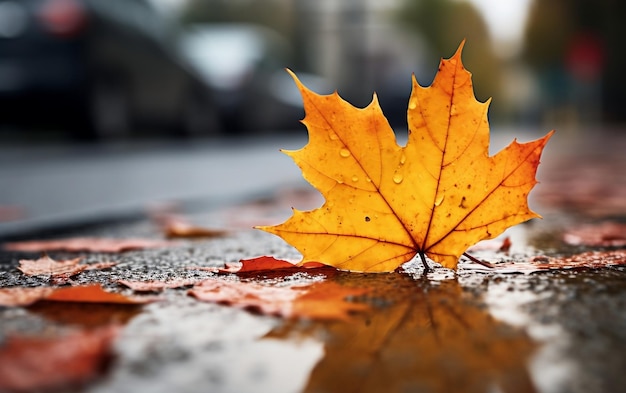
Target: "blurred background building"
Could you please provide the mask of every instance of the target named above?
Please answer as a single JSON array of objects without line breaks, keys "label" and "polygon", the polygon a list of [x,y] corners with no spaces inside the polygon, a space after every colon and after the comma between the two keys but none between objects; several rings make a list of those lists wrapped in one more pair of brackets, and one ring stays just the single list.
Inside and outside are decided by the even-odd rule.
[{"label": "blurred background building", "polygon": [[423,86],[431,83],[441,57],[450,57],[463,39],[468,40],[464,50],[464,64],[473,74],[477,99],[494,98],[489,114],[493,124],[544,124],[551,129],[610,126],[623,124],[626,114],[622,109],[626,101],[626,54],[621,50],[626,6],[617,1],[545,0],[264,0],[0,0],[0,133],[14,132],[25,124],[41,129],[58,128],[80,138],[98,138],[159,130],[174,135],[197,135],[272,131],[297,127],[302,114],[298,93],[283,68],[296,71],[307,85],[321,94],[335,89],[356,106],[366,106],[375,90],[386,114],[394,127],[404,127],[412,72]]}]

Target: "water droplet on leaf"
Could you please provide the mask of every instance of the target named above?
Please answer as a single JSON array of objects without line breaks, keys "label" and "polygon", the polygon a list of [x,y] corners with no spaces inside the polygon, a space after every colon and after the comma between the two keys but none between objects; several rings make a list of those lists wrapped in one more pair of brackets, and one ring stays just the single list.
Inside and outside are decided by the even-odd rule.
[{"label": "water droplet on leaf", "polygon": [[356,175],[352,177],[352,181],[354,182],[358,182],[358,180],[359,180],[357,176]]},{"label": "water droplet on leaf", "polygon": [[341,157],[348,158],[351,154],[349,150],[345,148],[342,148],[339,153]]},{"label": "water droplet on leaf", "polygon": [[434,203],[435,206],[440,206],[444,199],[445,195],[441,195],[437,197]]},{"label": "water droplet on leaf", "polygon": [[402,183],[403,179],[403,175],[399,173],[395,173],[393,177],[393,179],[394,183],[398,184]]}]

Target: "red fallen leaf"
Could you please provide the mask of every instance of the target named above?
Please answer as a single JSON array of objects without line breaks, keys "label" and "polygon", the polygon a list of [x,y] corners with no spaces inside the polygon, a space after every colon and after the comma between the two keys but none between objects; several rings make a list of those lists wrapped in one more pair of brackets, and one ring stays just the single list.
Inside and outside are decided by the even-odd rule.
[{"label": "red fallen leaf", "polygon": [[52,293],[56,289],[49,287],[13,287],[9,288],[0,288],[0,306],[10,307],[27,306],[32,304],[44,298]]},{"label": "red fallen leaf", "polygon": [[135,291],[142,292],[149,292],[160,291],[164,289],[184,287],[194,285],[205,279],[194,278],[190,279],[179,278],[167,281],[155,281],[157,280],[145,281],[117,280],[117,283],[121,284]]},{"label": "red fallen leaf", "polygon": [[581,245],[591,247],[621,247],[626,246],[626,224],[613,222],[604,222],[604,223],[593,225],[587,225],[567,231],[563,236],[563,240],[570,245]]},{"label": "red fallen leaf", "polygon": [[39,301],[43,300],[65,302],[74,302],[116,304],[141,304],[157,300],[157,298],[151,297],[130,297],[119,294],[106,291],[98,284],[91,285],[67,287],[47,287],[25,288],[21,287],[3,288],[0,289],[0,306],[14,307],[17,306],[27,306]]},{"label": "red fallen leaf", "polygon": [[506,237],[502,242],[502,244],[498,250],[499,252],[503,252],[505,253],[509,252],[510,249],[512,245],[512,243],[509,237]]},{"label": "red fallen leaf", "polygon": [[121,330],[116,326],[109,326],[100,329],[75,333],[62,337],[53,338],[25,337],[15,336],[7,338],[0,350],[0,392],[18,392],[61,391],[82,385],[100,376],[106,368],[111,358],[111,345]]},{"label": "red fallen leaf", "polygon": [[36,260],[28,260],[24,259],[19,261],[20,265],[18,269],[28,276],[47,276],[57,284],[62,284],[66,282],[72,277],[83,271],[110,268],[118,264],[114,262],[104,262],[92,264],[79,264],[83,257],[66,260],[57,261],[45,255]]},{"label": "red fallen leaf", "polygon": [[346,302],[345,298],[349,296],[357,296],[369,292],[365,288],[347,288],[333,282],[325,281],[305,286],[291,287],[275,287],[249,282],[226,281],[220,280],[206,280],[194,287],[189,294],[202,301],[218,303],[251,310],[264,314],[278,316],[291,319],[300,318],[322,320],[346,320],[351,312],[363,311],[369,309],[365,304]]},{"label": "red fallen leaf", "polygon": [[29,241],[9,242],[4,244],[4,249],[9,251],[32,252],[59,251],[77,252],[81,251],[94,252],[113,253],[150,248],[158,248],[167,247],[179,244],[174,242],[168,241],[149,239],[134,238],[128,239],[104,238],[78,237],[80,238],[73,238],[53,240]]},{"label": "red fallen leaf", "polygon": [[106,291],[98,284],[93,284],[89,285],[68,287],[63,287],[56,290],[49,295],[45,297],[45,300],[52,301],[75,302],[92,303],[137,304],[148,303],[157,299],[153,297],[131,297],[116,293]]},{"label": "red fallen leaf", "polygon": [[289,269],[296,270],[322,268],[328,268],[332,270],[336,270],[335,268],[318,262],[307,262],[301,265],[285,260],[278,259],[271,256],[263,256],[254,258],[241,260],[240,263],[226,263],[224,268],[217,270],[222,273],[250,273],[263,271]]},{"label": "red fallen leaf", "polygon": [[626,265],[626,250],[617,250],[615,251],[594,251],[581,253],[566,257],[558,257],[536,256],[532,257],[527,261],[520,262],[490,263],[482,261],[478,264],[466,265],[464,268],[475,271],[491,272],[498,273],[531,273],[541,271],[576,269],[596,269],[621,265]]}]

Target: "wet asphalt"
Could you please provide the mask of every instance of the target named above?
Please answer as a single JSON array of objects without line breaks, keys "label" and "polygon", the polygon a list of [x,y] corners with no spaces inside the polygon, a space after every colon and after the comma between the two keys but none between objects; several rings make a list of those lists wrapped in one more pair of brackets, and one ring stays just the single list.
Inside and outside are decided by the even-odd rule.
[{"label": "wet asphalt", "polygon": [[[373,287],[372,295],[350,300],[369,304],[371,310],[341,322],[289,321],[223,305],[200,302],[187,295],[187,288],[165,290],[162,301],[138,307],[73,306],[68,309],[52,303],[22,308],[0,308],[0,340],[12,334],[51,335],[113,323],[121,324],[124,330],[114,346],[114,359],[108,371],[95,381],[75,390],[83,392],[359,392],[514,392],[576,393],[626,391],[626,270],[625,266],[519,274],[505,274],[474,271],[468,261],[462,261],[457,273],[438,267],[424,278],[419,262],[407,264],[403,271],[386,274],[341,273],[327,278],[348,285]],[[201,192],[179,204],[180,212],[203,226],[230,229],[228,236],[210,239],[182,240],[179,246],[114,254],[52,252],[55,259],[83,256],[85,263],[108,261],[119,262],[113,269],[83,272],[73,279],[75,283],[99,282],[108,290],[130,293],[115,282],[120,279],[151,280],[182,278],[215,279],[215,273],[188,268],[196,266],[211,267],[262,255],[274,255],[281,258],[298,258],[298,253],[279,238],[251,229],[252,225],[281,221],[291,213],[282,191],[303,186],[290,175],[280,180],[280,187],[250,187],[225,196],[213,197]],[[160,227],[137,204],[110,219],[64,220],[62,225],[54,225],[54,220],[38,226],[19,227],[4,233],[0,241],[81,236],[163,238]],[[520,225],[507,232],[514,244],[508,255],[486,251],[478,256],[492,261],[525,259],[530,255],[581,252],[585,248],[569,249],[561,242],[562,229],[582,218],[556,209],[544,214],[544,219]],[[16,269],[19,259],[35,257],[39,254],[0,251],[0,287],[49,285],[46,277],[26,277]],[[309,282],[321,278],[303,274],[281,280]]]}]

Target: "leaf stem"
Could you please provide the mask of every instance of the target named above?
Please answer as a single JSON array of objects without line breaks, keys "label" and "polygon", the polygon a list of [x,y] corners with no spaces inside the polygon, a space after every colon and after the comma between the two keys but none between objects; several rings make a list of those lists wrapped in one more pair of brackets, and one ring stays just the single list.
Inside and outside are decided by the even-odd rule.
[{"label": "leaf stem", "polygon": [[471,255],[467,253],[463,253],[463,256],[467,257],[469,259],[473,262],[489,268],[494,268],[494,266],[492,263],[485,261],[480,260]]},{"label": "leaf stem", "polygon": [[419,252],[419,255],[424,267],[424,273],[427,273],[431,271],[431,269],[427,262],[427,261],[423,252]]}]

